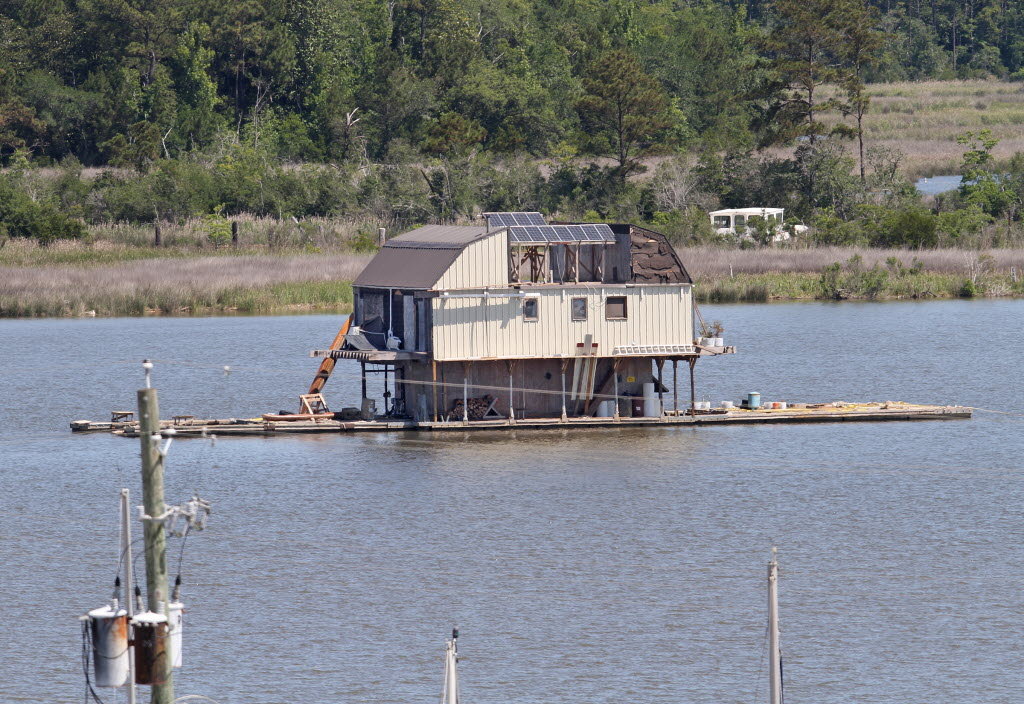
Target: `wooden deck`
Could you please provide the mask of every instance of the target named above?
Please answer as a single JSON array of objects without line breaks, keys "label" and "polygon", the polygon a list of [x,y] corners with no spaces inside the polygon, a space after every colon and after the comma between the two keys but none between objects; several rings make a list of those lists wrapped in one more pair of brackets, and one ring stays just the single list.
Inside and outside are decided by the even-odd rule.
[{"label": "wooden deck", "polygon": [[[558,418],[499,419],[474,421],[428,422],[381,419],[370,421],[265,421],[260,418],[203,420],[181,416],[161,422],[162,429],[174,429],[177,437],[217,435],[264,436],[303,433],[391,432],[402,431],[459,432],[478,430],[629,427],[740,424],[809,423],[967,419],[973,415],[971,407],[888,403],[816,404],[811,407],[748,410],[740,409],[651,417],[571,417],[565,420]],[[83,420],[71,422],[71,430],[78,433],[107,432],[132,437],[138,435],[138,424],[132,421],[116,422],[97,422]]]}]

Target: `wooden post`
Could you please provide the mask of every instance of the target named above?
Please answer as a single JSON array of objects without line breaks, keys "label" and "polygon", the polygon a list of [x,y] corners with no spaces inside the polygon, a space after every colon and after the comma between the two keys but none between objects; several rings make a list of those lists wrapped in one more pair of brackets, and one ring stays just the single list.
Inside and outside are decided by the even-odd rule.
[{"label": "wooden post", "polygon": [[437,366],[436,360],[432,360],[431,364],[432,370],[432,386],[433,408],[433,422],[437,423],[438,417],[438,392],[437,385],[438,381]]},{"label": "wooden post", "polygon": [[615,409],[613,418],[618,421],[620,417],[620,405],[618,381],[618,369],[620,360],[616,358],[613,363],[613,388]]},{"label": "wooden post", "polygon": [[678,360],[674,358],[672,367],[673,371],[673,398],[674,402],[673,407],[674,413],[678,418],[678,399],[677,376],[677,364]]},{"label": "wooden post", "polygon": [[689,359],[690,383],[690,394],[691,398],[690,411],[691,415],[695,415],[695,379],[694,368],[697,360],[696,356]]},{"label": "wooden post", "polygon": [[657,381],[658,385],[659,415],[664,417],[663,390],[663,373],[664,359],[660,357],[656,359],[656,364],[658,375]]},{"label": "wooden post", "polygon": [[462,417],[463,423],[468,423],[468,376],[464,375],[463,380],[463,412]]},{"label": "wooden post", "polygon": [[514,362],[510,360],[506,362],[509,380],[509,420],[510,424],[515,424],[513,380]]},{"label": "wooden post", "polygon": [[[160,450],[160,426],[157,389],[147,388],[137,391],[139,418],[139,434],[141,447],[144,512],[151,517],[162,517],[166,509],[163,496],[164,457]],[[168,599],[165,526],[162,520],[147,520],[144,524],[144,537],[148,609],[153,612],[169,616],[167,607]],[[163,683],[151,685],[151,704],[171,704],[174,700],[171,661],[168,648],[164,655],[153,664],[154,679]]]},{"label": "wooden post", "polygon": [[361,379],[361,398],[366,400],[367,396],[367,384],[366,369],[366,365],[365,361],[360,361]]},{"label": "wooden post", "polygon": [[568,362],[566,361],[562,361],[561,366],[561,419],[563,422],[567,422],[566,399],[566,369]]},{"label": "wooden post", "polygon": [[161,227],[159,221],[154,222],[154,247],[160,247],[162,242],[161,233]]},{"label": "wooden post", "polygon": [[231,238],[232,246],[237,248],[239,243],[239,229],[237,221],[232,221],[231,226]]}]

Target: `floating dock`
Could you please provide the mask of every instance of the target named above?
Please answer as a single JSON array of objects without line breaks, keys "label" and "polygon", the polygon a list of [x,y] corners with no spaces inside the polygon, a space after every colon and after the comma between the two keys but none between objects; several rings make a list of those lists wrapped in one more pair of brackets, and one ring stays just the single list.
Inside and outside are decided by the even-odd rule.
[{"label": "floating dock", "polygon": [[[826,404],[797,404],[784,409],[715,409],[708,411],[670,413],[657,417],[568,417],[468,420],[430,421],[378,418],[374,420],[350,420],[268,421],[261,418],[199,419],[189,416],[180,416],[160,422],[163,430],[175,430],[175,436],[264,436],[319,433],[380,432],[461,432],[479,430],[593,428],[743,424],[766,424],[944,420],[972,418],[971,407],[927,405],[891,402],[857,403],[835,402]],[[138,422],[128,419],[106,422],[82,420],[71,422],[71,430],[78,433],[105,432],[131,437],[138,436]]]}]

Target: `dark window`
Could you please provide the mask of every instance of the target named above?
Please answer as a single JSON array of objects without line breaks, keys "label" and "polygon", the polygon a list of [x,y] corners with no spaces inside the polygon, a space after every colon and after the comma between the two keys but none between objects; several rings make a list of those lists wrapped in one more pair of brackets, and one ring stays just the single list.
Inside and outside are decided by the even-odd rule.
[{"label": "dark window", "polygon": [[611,320],[623,320],[627,318],[627,301],[625,296],[611,296],[606,298],[605,309],[606,319]]},{"label": "dark window", "polygon": [[587,298],[571,298],[571,319],[574,321],[587,321]]},{"label": "dark window", "polygon": [[534,298],[528,298],[523,300],[523,318],[527,321],[538,321],[538,299]]}]

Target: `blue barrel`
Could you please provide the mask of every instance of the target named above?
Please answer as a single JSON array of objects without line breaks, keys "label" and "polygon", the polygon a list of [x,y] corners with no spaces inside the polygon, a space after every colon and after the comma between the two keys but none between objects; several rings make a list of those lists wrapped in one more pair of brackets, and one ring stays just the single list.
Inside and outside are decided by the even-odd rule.
[{"label": "blue barrel", "polygon": [[752,409],[760,408],[761,404],[761,396],[759,392],[748,392],[748,407]]}]

